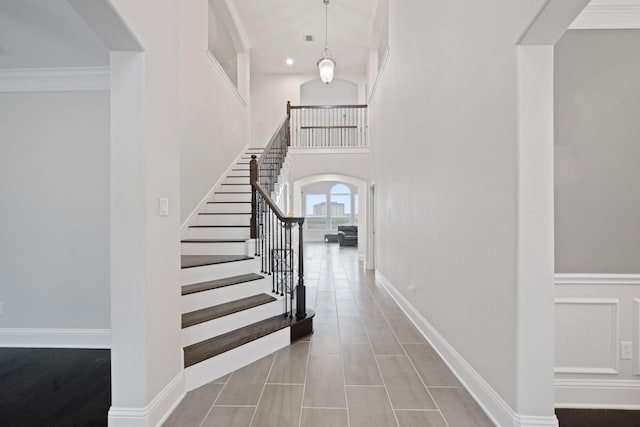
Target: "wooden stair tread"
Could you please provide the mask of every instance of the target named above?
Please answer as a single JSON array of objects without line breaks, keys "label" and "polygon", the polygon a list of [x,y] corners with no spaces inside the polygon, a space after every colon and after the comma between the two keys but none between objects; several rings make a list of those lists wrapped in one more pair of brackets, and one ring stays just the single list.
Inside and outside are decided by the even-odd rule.
[{"label": "wooden stair tread", "polygon": [[199,213],[199,215],[251,215],[251,213],[249,212],[217,212],[213,213],[205,212],[201,212],[203,213]]},{"label": "wooden stair tread", "polygon": [[182,314],[182,328],[186,328],[192,326],[212,320],[235,313],[270,303],[278,300],[274,297],[263,293],[225,303],[191,312]]},{"label": "wooden stair tread", "polygon": [[240,255],[181,255],[181,269],[211,265],[248,260],[250,260],[254,258]]},{"label": "wooden stair tread", "polygon": [[278,315],[212,338],[197,343],[184,348],[184,364],[185,368],[238,347],[282,329],[286,328],[291,325],[291,320],[285,315]]},{"label": "wooden stair tread", "polygon": [[251,226],[249,225],[192,225],[194,226],[189,226],[189,228],[243,228],[247,228]]},{"label": "wooden stair tread", "polygon": [[252,203],[249,201],[209,201],[211,202],[207,202],[207,204],[221,204],[238,203]]},{"label": "wooden stair tread", "polygon": [[251,194],[251,192],[249,191],[247,192],[216,192],[213,194]]},{"label": "wooden stair tread", "polygon": [[180,241],[182,242],[180,243],[243,243],[247,241],[247,239],[185,239]]},{"label": "wooden stair tread", "polygon": [[234,285],[248,282],[262,279],[265,276],[253,273],[233,276],[215,280],[182,286],[181,293],[183,296],[195,293],[211,290]]}]

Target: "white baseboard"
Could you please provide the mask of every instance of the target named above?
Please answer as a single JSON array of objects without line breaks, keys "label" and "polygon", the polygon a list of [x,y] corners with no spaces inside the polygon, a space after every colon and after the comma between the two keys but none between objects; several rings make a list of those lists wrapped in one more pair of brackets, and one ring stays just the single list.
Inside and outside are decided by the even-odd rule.
[{"label": "white baseboard", "polygon": [[108,414],[108,423],[109,427],[153,427],[160,426],[170,415],[185,396],[185,388],[184,371],[181,370],[154,398],[149,404],[144,407],[139,408],[121,407],[111,407]]},{"label": "white baseboard", "polygon": [[608,379],[604,380],[594,379],[556,379],[555,382],[556,407],[561,408],[615,409],[634,410],[640,410],[640,380],[624,380]]},{"label": "white baseboard", "polygon": [[80,348],[107,349],[111,348],[111,329],[57,329],[43,328],[39,329],[33,328],[0,328],[0,347],[48,348]]},{"label": "white baseboard", "polygon": [[529,416],[516,413],[492,387],[464,359],[447,341],[390,282],[380,271],[375,270],[375,277],[389,293],[403,311],[425,337],[448,366],[477,402],[487,415],[497,426],[512,427],[538,427],[542,426],[557,427],[558,421],[555,415],[547,417]]},{"label": "white baseboard", "polygon": [[215,183],[204,196],[181,225],[180,229],[181,239],[187,238],[186,234],[189,226],[192,225],[196,225],[197,220],[197,216],[200,212],[204,212],[204,208],[207,202],[212,199],[213,195],[223,182],[230,174],[232,170],[249,147],[249,145],[246,145],[231,163]]}]

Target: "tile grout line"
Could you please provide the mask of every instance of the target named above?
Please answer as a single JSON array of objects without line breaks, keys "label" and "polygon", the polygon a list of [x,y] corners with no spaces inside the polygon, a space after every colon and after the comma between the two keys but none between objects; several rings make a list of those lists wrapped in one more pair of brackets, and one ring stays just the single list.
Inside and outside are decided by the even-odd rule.
[{"label": "tile grout line", "polygon": [[[390,323],[388,319],[386,314],[381,310],[383,318],[391,330],[394,336],[403,350],[413,369],[415,374],[423,385],[429,397],[432,401],[440,414],[445,423],[447,427],[450,427],[448,422],[439,407],[436,401],[426,385],[423,379],[418,372],[413,361],[406,351],[404,344],[400,342],[399,338]],[[400,308],[395,300],[393,300],[395,305]],[[388,294],[388,292],[383,287],[384,292]],[[407,316],[401,311],[404,317]]]},{"label": "tile grout line", "polygon": [[[397,426],[399,427],[400,425],[399,421],[392,402],[390,398],[389,392],[387,388],[386,383],[382,374],[381,369],[376,356],[371,340],[369,333],[366,327],[364,327],[364,331],[367,336],[369,344],[373,357],[375,363],[383,385],[386,394]],[[366,288],[374,302],[378,311],[382,312],[377,305],[377,302],[373,296],[367,285]]]},{"label": "tile grout line", "polygon": [[311,347],[312,343],[310,341],[308,347],[307,361],[305,369],[305,375],[303,385],[302,399],[300,411],[299,421],[298,426],[301,427],[302,423],[303,412],[304,406],[304,401],[306,390],[306,386],[307,378],[309,367],[311,352]]},{"label": "tile grout line", "polygon": [[256,404],[254,412],[250,421],[249,426],[253,425],[257,411],[258,408],[264,393],[267,383],[267,381],[271,373],[273,366],[274,366],[277,355],[277,351],[273,353],[273,358],[268,372],[265,378],[265,382],[263,385],[260,395]]},{"label": "tile grout line", "polygon": [[234,371],[229,374],[229,376],[224,384],[224,385],[216,397],[213,401],[209,409],[203,418],[199,425],[199,427],[203,427],[202,426],[207,418],[211,412],[216,403],[224,391],[226,387],[229,383],[235,371]]}]

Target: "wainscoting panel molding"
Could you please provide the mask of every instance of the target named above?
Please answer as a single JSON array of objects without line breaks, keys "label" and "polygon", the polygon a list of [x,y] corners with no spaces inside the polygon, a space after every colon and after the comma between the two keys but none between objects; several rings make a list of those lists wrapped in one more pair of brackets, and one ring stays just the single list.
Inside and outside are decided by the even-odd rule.
[{"label": "wainscoting panel molding", "polygon": [[[555,399],[558,408],[640,409],[640,322],[640,274],[584,274],[555,274],[556,307],[566,309],[560,316],[556,316],[556,354]],[[621,342],[631,342],[633,347],[632,360],[620,360]]]},{"label": "wainscoting panel molding", "polygon": [[575,274],[557,273],[555,276],[555,284],[558,285],[640,285],[640,274]]},{"label": "wainscoting panel molding", "polygon": [[586,374],[618,374],[618,308],[619,300],[614,298],[555,298],[556,310],[556,364],[555,373]]},{"label": "wainscoting panel molding", "polygon": [[634,349],[633,353],[634,361],[634,375],[640,375],[640,298],[636,298],[634,301],[634,314],[633,335]]}]

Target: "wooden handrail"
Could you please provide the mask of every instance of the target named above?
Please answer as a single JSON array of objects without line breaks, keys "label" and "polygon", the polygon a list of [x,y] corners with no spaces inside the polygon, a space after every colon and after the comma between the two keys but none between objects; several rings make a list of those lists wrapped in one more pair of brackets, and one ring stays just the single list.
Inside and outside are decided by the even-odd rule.
[{"label": "wooden handrail", "polygon": [[300,129],[357,129],[357,126],[353,125],[344,125],[342,126],[336,125],[332,126],[301,126]]},{"label": "wooden handrail", "polygon": [[[266,147],[264,148],[263,153],[268,153],[271,148],[272,147],[281,131],[282,127],[285,126],[286,122],[288,121],[288,117],[286,117],[280,124],[268,143]],[[265,156],[258,160],[258,165],[262,164],[262,160],[267,157]]]},{"label": "wooden handrail", "polygon": [[[276,216],[282,221],[288,223],[297,223],[301,225],[304,223],[305,217],[292,217],[284,215],[279,208],[273,201],[270,196],[266,193],[262,187],[257,181],[251,182],[252,187],[261,195],[264,200],[269,206]],[[255,155],[251,156],[254,157]]]},{"label": "wooden handrail", "polygon": [[322,109],[345,108],[368,108],[368,105],[364,104],[358,104],[356,105],[302,105],[296,106],[290,105],[289,108],[292,109]]}]

